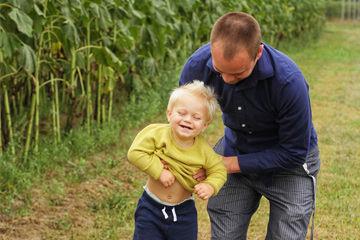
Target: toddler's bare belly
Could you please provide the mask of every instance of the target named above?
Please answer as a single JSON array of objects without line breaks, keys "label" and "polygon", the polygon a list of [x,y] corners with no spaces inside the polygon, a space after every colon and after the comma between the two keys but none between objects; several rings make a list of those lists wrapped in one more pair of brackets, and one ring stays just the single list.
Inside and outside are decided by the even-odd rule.
[{"label": "toddler's bare belly", "polygon": [[182,186],[177,180],[170,186],[166,188],[165,188],[159,180],[156,180],[150,177],[149,177],[147,182],[147,186],[150,191],[158,197],[162,201],[174,204],[179,203],[188,198],[191,196],[191,192],[188,191],[184,188]]}]

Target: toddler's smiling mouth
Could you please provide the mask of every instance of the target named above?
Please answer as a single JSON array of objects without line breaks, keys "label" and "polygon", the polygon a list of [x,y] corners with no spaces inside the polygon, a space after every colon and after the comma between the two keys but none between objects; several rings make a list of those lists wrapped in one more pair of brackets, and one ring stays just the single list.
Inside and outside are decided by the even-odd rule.
[{"label": "toddler's smiling mouth", "polygon": [[192,128],[184,125],[180,125],[180,127],[185,128],[191,130],[192,130]]}]

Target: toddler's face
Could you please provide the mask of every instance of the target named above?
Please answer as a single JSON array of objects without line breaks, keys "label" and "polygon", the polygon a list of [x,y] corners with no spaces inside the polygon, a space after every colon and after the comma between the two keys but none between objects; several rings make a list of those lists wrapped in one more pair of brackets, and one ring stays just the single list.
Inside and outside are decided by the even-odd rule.
[{"label": "toddler's face", "polygon": [[168,120],[171,126],[174,136],[177,141],[183,142],[192,142],[194,138],[202,132],[206,128],[208,124],[207,118],[207,110],[204,104],[204,100],[198,97],[188,94],[187,94],[175,102],[173,108],[169,111],[167,113]]}]

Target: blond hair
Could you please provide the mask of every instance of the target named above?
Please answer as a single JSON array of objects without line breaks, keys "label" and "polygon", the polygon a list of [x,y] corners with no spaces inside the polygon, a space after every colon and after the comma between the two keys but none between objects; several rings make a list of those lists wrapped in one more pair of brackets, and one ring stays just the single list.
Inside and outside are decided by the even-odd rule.
[{"label": "blond hair", "polygon": [[168,111],[171,111],[176,103],[180,98],[184,97],[184,95],[189,94],[193,96],[198,97],[203,100],[205,107],[207,111],[207,115],[208,119],[207,123],[210,123],[213,119],[216,112],[217,106],[217,102],[216,95],[214,91],[211,87],[207,86],[204,85],[204,83],[198,80],[194,80],[193,82],[189,83],[186,84],[176,88],[171,92],[167,108]]},{"label": "blond hair", "polygon": [[223,58],[230,60],[242,49],[246,49],[250,57],[256,58],[259,47],[261,43],[261,32],[260,27],[258,23],[255,18],[250,15],[246,13],[240,12],[231,12],[224,15],[217,20],[212,28],[210,40],[212,46],[216,42],[222,42]]}]

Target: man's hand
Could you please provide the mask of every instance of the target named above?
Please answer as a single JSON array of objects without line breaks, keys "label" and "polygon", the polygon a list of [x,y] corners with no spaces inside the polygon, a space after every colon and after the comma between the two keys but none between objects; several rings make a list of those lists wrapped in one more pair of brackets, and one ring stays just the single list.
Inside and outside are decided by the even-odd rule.
[{"label": "man's hand", "polygon": [[167,162],[161,159],[160,160],[163,166],[163,168],[169,170],[169,166]]},{"label": "man's hand", "polygon": [[229,157],[223,157],[224,164],[226,168],[228,173],[236,173],[240,172],[240,168],[238,160],[239,159],[235,156],[231,156]]},{"label": "man's hand", "polygon": [[199,183],[194,186],[194,193],[197,194],[198,197],[204,200],[205,200],[211,197],[214,193],[214,189],[210,184],[206,183]]},{"label": "man's hand", "polygon": [[164,187],[168,187],[172,185],[175,181],[175,177],[169,170],[165,169],[163,169],[159,178],[159,180],[163,185]]},{"label": "man's hand", "polygon": [[193,176],[193,177],[196,181],[200,182],[206,179],[206,170],[204,168],[200,168]]}]

